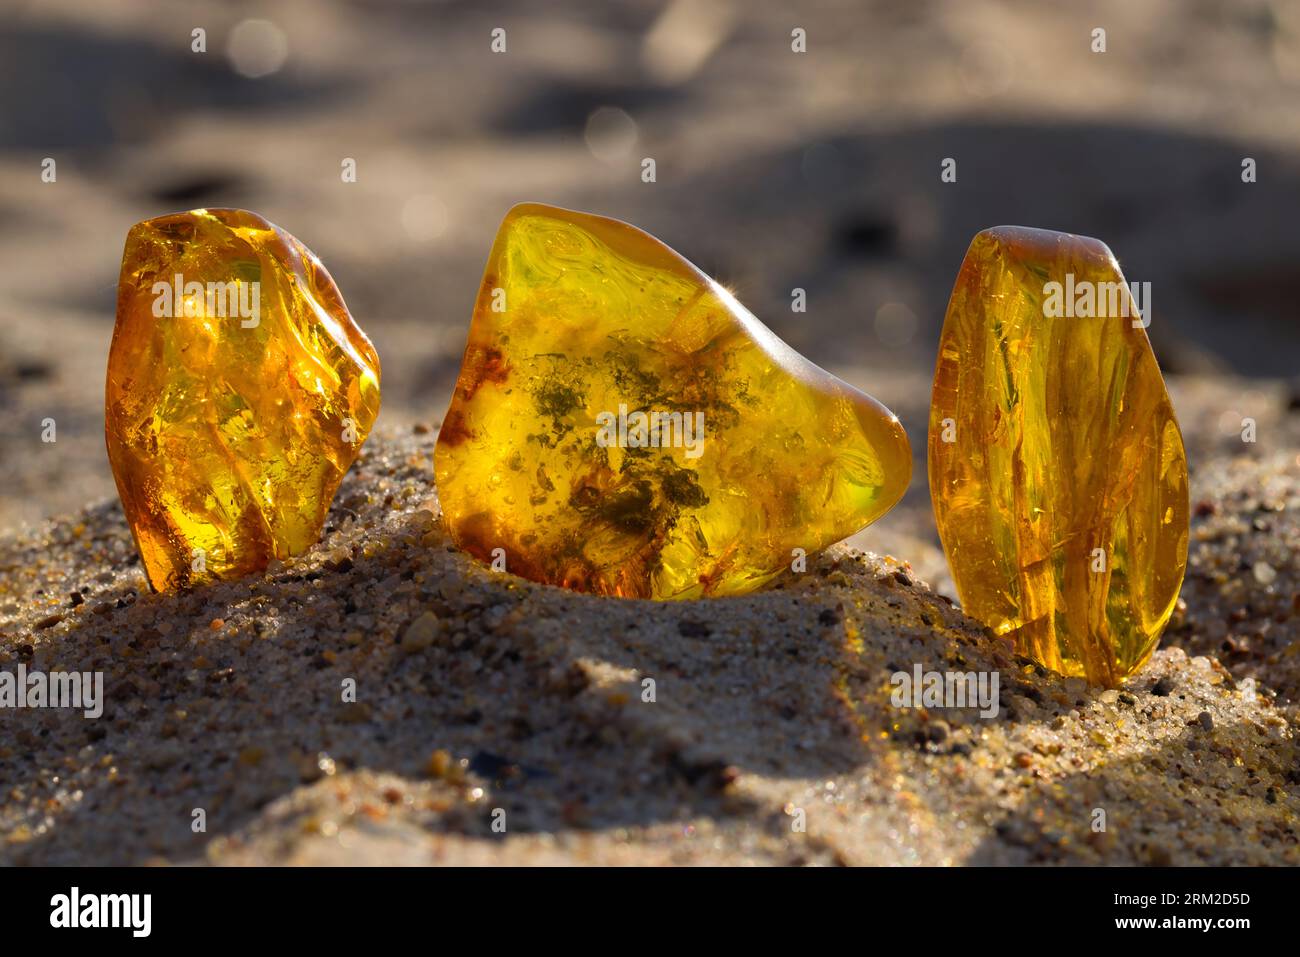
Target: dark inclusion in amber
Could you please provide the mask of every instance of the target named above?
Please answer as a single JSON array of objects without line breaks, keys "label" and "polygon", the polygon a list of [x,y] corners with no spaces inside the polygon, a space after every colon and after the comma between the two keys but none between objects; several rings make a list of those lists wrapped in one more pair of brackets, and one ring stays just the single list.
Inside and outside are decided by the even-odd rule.
[{"label": "dark inclusion in amber", "polygon": [[908,442],[896,417],[873,399],[823,371],[782,343],[728,292],[658,240],[620,221],[528,203],[510,210],[494,243],[474,312],[460,377],[438,439],[434,467],[446,524],[455,542],[474,555],[527,578],[601,594],[665,599],[746,593],[762,585],[799,558],[858,531],[891,509],[908,485],[911,463]]}]

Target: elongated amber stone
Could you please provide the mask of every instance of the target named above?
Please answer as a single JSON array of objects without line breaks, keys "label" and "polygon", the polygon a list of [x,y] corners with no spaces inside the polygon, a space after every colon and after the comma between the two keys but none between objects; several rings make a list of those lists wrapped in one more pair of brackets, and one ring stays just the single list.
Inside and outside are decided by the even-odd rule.
[{"label": "elongated amber stone", "polygon": [[806,555],[853,533],[889,510],[908,486],[910,450],[899,421],[879,403],[818,368],[780,341],[725,290],[656,239],[623,222],[529,203],[512,209],[499,230],[485,272],[455,393],[438,437],[434,467],[445,520],[455,543],[484,560],[531,579],[602,594],[666,599],[743,593],[755,589]]},{"label": "elongated amber stone", "polygon": [[264,569],[270,560],[299,554],[316,542],[335,491],[373,425],[380,403],[378,357],[320,260],[298,240],[256,214],[242,210],[202,209],[141,222],[130,230],[125,245],[106,386],[106,435],[108,452],[121,500],[152,586],[159,591],[242,576]]},{"label": "elongated amber stone", "polygon": [[1189,526],[1187,468],[1182,438],[1138,308],[1111,251],[1097,240],[1062,233],[1001,226],[976,235],[960,269],[942,331],[933,391],[928,450],[930,484],[936,522],[965,611],[1014,641],[1021,652],[1056,671],[1110,687],[1140,667],[1150,656],[1175,605],[1186,562]]}]

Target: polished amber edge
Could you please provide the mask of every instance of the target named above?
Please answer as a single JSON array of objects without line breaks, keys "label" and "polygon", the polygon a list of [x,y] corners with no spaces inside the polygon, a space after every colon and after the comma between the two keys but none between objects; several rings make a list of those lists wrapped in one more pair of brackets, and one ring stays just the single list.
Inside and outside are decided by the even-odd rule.
[{"label": "polished amber edge", "polygon": [[[1017,261],[1052,256],[1065,243],[1074,243],[1076,256],[1093,258],[1097,265],[1113,270],[1125,296],[1129,296],[1129,287],[1117,257],[1106,243],[1093,237],[1035,227],[1000,225],[980,230],[971,240],[959,266],[944,314],[939,340],[941,346],[954,300],[975,264],[975,254],[983,244],[996,247],[997,255]],[[937,479],[933,464],[943,413],[935,399],[943,357],[941,347],[936,354],[927,436],[927,475],[932,507],[937,516]],[[1180,571],[1179,583],[1162,617],[1162,623],[1146,650],[1126,673],[1110,680],[1099,680],[1100,685],[1116,687],[1144,666],[1156,649],[1176,605],[1186,574],[1189,540],[1185,540]],[[1170,414],[1186,469],[1190,473],[1186,445],[1173,401],[1169,393],[1145,324],[1126,322],[1120,327],[1129,335],[1140,335],[1162,380]],[[941,534],[940,539],[947,562],[951,563],[948,547]],[[1185,489],[1188,499],[1186,510],[1190,516],[1190,482]],[[1071,672],[1075,676],[1093,679],[1082,673]]]},{"label": "polished amber edge", "polygon": [[[901,491],[888,502],[877,517],[861,526],[853,534],[873,524],[894,508],[907,492],[913,473],[913,453],[910,439],[895,414],[878,400],[817,365],[787,344],[763,323],[726,288],[669,245],[641,228],[620,219],[532,201],[523,201],[511,207],[501,221],[486,261],[471,319],[478,314],[485,293],[490,296],[496,282],[493,265],[501,260],[511,224],[522,218],[533,216],[577,223],[594,234],[614,251],[633,259],[643,259],[645,254],[635,247],[640,240],[647,240],[655,251],[654,265],[666,268],[685,278],[702,283],[732,308],[753,338],[776,362],[784,365],[807,384],[813,384],[819,375],[827,377],[835,387],[868,404],[881,414],[899,424],[899,432],[905,451],[901,461],[907,472]],[[465,347],[457,380],[442,421],[444,427],[455,405],[457,392],[461,389],[471,348],[470,329],[467,325]],[[440,455],[444,445],[441,428],[433,455],[435,474],[441,469]]]},{"label": "polished amber edge", "polygon": [[[292,254],[294,248],[318,270],[322,279],[350,320],[349,326],[342,330],[372,366],[377,386],[382,380],[381,361],[377,349],[348,306],[337,283],[319,256],[293,234],[254,211],[237,207],[201,207],[164,214],[135,222],[127,231],[119,273],[118,292],[113,333],[110,339],[109,358],[105,374],[105,409],[104,424],[105,446],[120,501],[125,502],[127,492],[118,473],[108,412],[112,384],[111,359],[118,342],[124,285],[133,249],[147,233],[196,223],[200,217],[210,216],[228,227],[264,231],[274,236],[278,242],[281,264],[292,267],[293,274],[303,278]],[[166,591],[172,584],[170,577],[162,583],[155,582],[146,567],[145,578],[154,592]],[[373,428],[373,422],[360,430],[356,448],[358,457]],[[143,554],[137,529],[128,521],[128,526],[138,554]],[[381,394],[375,415],[376,421],[383,402]],[[343,476],[330,494],[331,501],[336,494]]]}]

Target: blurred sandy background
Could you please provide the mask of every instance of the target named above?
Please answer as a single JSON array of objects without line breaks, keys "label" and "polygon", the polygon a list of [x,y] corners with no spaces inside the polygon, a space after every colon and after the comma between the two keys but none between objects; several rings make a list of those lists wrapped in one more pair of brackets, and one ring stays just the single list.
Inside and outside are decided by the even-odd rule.
[{"label": "blurred sandy background", "polygon": [[[3,0],[0,26],[0,531],[114,496],[102,440],[102,387],[123,238],[134,221],[200,205],[253,208],[298,236],[324,260],[383,358],[383,425],[438,424],[454,379],[483,262],[500,218],[515,201],[535,200],[621,217],[654,233],[725,283],[787,342],[897,410],[919,455],[910,496],[856,543],[910,559],[924,578],[946,585],[929,511],[923,456],[933,354],[952,280],[971,235],[986,226],[1011,222],[1094,235],[1112,245],[1130,279],[1153,283],[1155,349],[1171,382],[1193,463],[1240,446],[1240,418],[1257,417],[1261,451],[1280,442],[1300,357],[1300,109],[1300,2],[843,2],[425,2],[385,0],[263,2]],[[807,289],[808,313],[791,313],[792,288]],[[957,183],[940,182],[942,158],[957,159]],[[1092,28],[1107,30],[1107,53],[1090,52]],[[1242,158],[1257,160],[1258,183],[1241,182]],[[42,158],[57,160],[57,183],[40,181]],[[490,52],[491,30],[506,29],[507,53]],[[43,418],[57,420],[57,443],[40,442]],[[656,159],[657,183],[641,182],[641,159]],[[807,30],[807,53],[791,52],[793,28]],[[357,160],[357,183],[340,179],[344,157]],[[190,50],[196,27],[206,29],[207,53]]]}]

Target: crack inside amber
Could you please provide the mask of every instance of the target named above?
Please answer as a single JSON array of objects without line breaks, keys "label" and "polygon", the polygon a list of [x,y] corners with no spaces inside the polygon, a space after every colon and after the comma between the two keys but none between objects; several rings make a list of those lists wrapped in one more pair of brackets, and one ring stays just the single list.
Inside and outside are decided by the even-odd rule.
[{"label": "crack inside amber", "polygon": [[928,447],[930,482],[936,521],[964,610],[1015,642],[1021,652],[1056,671],[1112,687],[1148,660],[1173,610],[1184,573],[1188,542],[1187,466],[1180,431],[1136,303],[1110,250],[1098,240],[1041,230],[999,226],[976,235],[962,264],[945,317],[934,382]]},{"label": "crack inside amber", "polygon": [[270,560],[300,554],[317,541],[333,495],[372,426],[380,405],[378,358],[372,345],[351,317],[334,282],[317,257],[292,236],[252,212],[216,208],[169,215],[137,224],[127,235],[106,386],[106,437],[109,456],[124,509],[153,588],[166,590],[249,574],[264,569]]}]

